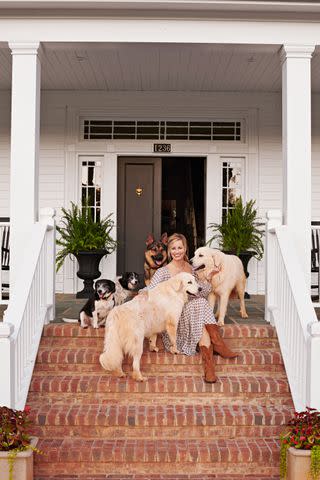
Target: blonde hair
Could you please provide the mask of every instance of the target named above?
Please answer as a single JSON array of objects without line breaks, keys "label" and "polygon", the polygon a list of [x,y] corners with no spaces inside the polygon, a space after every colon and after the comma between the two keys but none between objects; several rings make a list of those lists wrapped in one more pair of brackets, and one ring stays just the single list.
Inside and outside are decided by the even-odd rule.
[{"label": "blonde hair", "polygon": [[189,262],[188,255],[188,246],[186,238],[183,234],[178,233],[174,233],[168,238],[168,242],[167,246],[168,258],[170,262],[172,260],[171,251],[172,245],[177,241],[181,241],[186,251],[184,258],[185,261]]}]

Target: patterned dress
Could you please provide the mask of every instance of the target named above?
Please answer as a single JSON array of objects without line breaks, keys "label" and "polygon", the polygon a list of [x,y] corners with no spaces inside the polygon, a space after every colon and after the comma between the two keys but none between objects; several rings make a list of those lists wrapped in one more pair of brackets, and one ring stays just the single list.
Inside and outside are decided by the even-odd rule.
[{"label": "patterned dress", "polygon": [[[197,297],[190,300],[185,304],[178,324],[177,335],[177,347],[180,352],[187,355],[194,355],[196,352],[196,347],[203,333],[203,326],[206,324],[215,324],[216,320],[214,316],[213,311],[207,300],[207,296],[211,291],[211,285],[198,282],[202,289],[197,296]],[[161,282],[170,279],[170,273],[168,267],[166,266],[157,270],[153,276],[151,281],[147,289],[151,289]],[[162,335],[163,342],[166,350],[169,350],[171,345],[169,338],[165,331]]]}]

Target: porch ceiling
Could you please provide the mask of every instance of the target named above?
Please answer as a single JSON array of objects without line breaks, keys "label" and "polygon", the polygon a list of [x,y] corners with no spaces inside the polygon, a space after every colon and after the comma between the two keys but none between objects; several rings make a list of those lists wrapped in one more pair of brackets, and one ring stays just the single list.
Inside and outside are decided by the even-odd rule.
[{"label": "porch ceiling", "polygon": [[[272,92],[281,90],[281,68],[278,54],[279,46],[229,45],[129,44],[44,44],[41,57],[42,69],[42,90],[92,90],[115,91],[255,91]],[[7,90],[11,88],[11,51],[7,48],[0,48],[0,90]],[[317,50],[312,60],[312,91],[320,92],[320,56]]]}]

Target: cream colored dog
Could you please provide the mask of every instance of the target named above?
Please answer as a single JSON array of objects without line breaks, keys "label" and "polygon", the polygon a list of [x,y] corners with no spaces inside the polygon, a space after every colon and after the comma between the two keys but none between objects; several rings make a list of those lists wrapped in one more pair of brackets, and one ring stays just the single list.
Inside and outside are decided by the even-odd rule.
[{"label": "cream colored dog", "polygon": [[201,290],[193,275],[186,273],[179,273],[173,277],[144,292],[131,301],[113,309],[108,316],[106,325],[104,351],[100,356],[100,363],[102,367],[118,376],[124,376],[122,365],[124,354],[129,354],[133,359],[133,370],[132,377],[140,382],[145,380],[140,371],[140,361],[143,351],[144,337],[148,337],[150,341],[150,349],[156,350],[156,334],[166,330],[171,342],[171,353],[178,353],[176,343],[176,335],[178,322],[184,305],[188,300],[188,295],[195,295]]},{"label": "cream colored dog", "polygon": [[236,255],[228,255],[218,250],[207,247],[201,247],[196,250],[193,258],[191,262],[198,275],[200,281],[209,281],[212,286],[212,291],[207,298],[210,304],[214,309],[216,298],[219,302],[217,316],[219,325],[223,325],[231,292],[235,289],[238,294],[240,301],[240,313],[242,318],[248,318],[245,306],[244,296],[245,290],[246,278],[241,260]]}]

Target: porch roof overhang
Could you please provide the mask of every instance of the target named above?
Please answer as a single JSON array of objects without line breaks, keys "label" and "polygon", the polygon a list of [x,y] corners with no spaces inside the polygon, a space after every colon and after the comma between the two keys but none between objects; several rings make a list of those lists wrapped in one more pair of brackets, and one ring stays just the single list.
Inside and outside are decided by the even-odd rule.
[{"label": "porch roof overhang", "polygon": [[[41,50],[41,90],[125,92],[244,92],[281,92],[281,63],[279,53],[280,45],[251,45],[199,44],[133,43],[97,42],[93,43],[81,42],[43,42]],[[0,90],[11,90],[11,52],[7,45],[0,49],[1,74],[0,79]],[[320,92],[320,46],[315,52],[312,61],[312,92]]]}]

